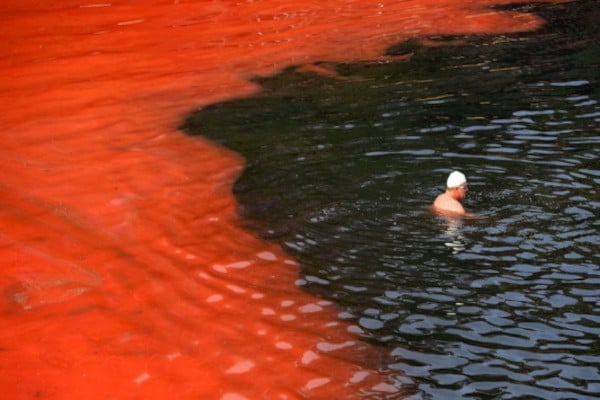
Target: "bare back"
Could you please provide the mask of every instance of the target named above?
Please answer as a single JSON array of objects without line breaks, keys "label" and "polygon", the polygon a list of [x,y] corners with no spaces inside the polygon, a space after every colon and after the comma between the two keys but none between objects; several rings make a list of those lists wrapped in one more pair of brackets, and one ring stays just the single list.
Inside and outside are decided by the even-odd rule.
[{"label": "bare back", "polygon": [[459,201],[455,199],[447,193],[442,193],[436,198],[433,204],[433,207],[436,212],[443,213],[448,213],[458,215],[465,215],[465,209]]}]

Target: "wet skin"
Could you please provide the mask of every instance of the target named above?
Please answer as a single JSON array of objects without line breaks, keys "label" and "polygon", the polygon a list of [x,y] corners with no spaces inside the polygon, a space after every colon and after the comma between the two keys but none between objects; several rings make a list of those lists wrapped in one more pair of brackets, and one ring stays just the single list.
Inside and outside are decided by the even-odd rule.
[{"label": "wet skin", "polygon": [[454,188],[447,188],[445,192],[439,195],[434,201],[433,206],[434,211],[441,214],[446,214],[462,216],[467,214],[462,204],[463,199],[466,197],[467,187],[464,185]]}]

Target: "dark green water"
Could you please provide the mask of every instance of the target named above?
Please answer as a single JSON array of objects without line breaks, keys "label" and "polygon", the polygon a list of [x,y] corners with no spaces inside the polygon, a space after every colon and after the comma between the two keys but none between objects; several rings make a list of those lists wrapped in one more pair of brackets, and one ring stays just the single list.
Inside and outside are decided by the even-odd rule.
[{"label": "dark green water", "polygon": [[[340,75],[340,80],[290,69],[275,77],[257,80],[265,90],[257,96],[207,107],[191,115],[182,129],[191,134],[201,134],[243,154],[249,163],[234,189],[248,227],[262,237],[279,243],[303,264],[298,284],[312,292],[336,301],[344,310],[339,317],[356,322],[365,330],[365,340],[390,348],[393,357],[382,367],[410,377],[418,385],[413,398],[454,399],[466,398],[497,399],[600,399],[600,104],[600,9],[597,1],[582,1],[560,6],[535,6],[551,24],[539,32],[507,36],[430,38],[446,45],[427,49],[413,40],[390,49],[390,54],[415,53],[409,61],[383,64],[328,65]],[[464,206],[485,218],[450,222],[426,211],[436,195],[442,191],[447,174],[456,167],[468,175],[470,192]]]}]

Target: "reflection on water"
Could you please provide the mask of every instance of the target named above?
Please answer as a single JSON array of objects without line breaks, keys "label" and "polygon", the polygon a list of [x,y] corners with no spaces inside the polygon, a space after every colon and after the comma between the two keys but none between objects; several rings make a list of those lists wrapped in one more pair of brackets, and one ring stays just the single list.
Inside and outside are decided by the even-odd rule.
[{"label": "reflection on water", "polygon": [[[246,156],[248,166],[234,188],[248,226],[262,237],[276,241],[301,261],[303,274],[297,285],[337,302],[345,309],[339,316],[357,324],[365,331],[365,338],[393,351],[386,367],[413,378],[418,384],[417,398],[487,398],[592,399],[600,390],[598,338],[600,333],[600,266],[599,249],[600,121],[598,9],[593,1],[583,1],[559,7],[539,9],[554,23],[536,34],[480,37],[428,37],[427,41],[445,46],[426,49],[413,42],[391,48],[389,54],[411,54],[411,59],[403,63],[338,65],[338,79],[290,70],[276,77],[259,80],[265,91],[262,95],[205,108],[189,118],[186,129],[203,133]],[[447,221],[425,211],[439,192],[448,172],[456,167],[465,172],[471,185],[465,208],[485,218]]]},{"label": "reflection on water", "polygon": [[[2,264],[0,275],[0,385],[4,399],[40,398],[247,399],[398,397],[411,379],[387,367],[388,349],[357,340],[355,323],[338,319],[338,306],[297,288],[297,264],[278,245],[261,240],[240,227],[231,186],[244,165],[241,156],[200,138],[183,135],[177,128],[186,113],[197,107],[253,93],[259,89],[247,77],[272,75],[291,65],[306,64],[303,69],[327,71],[327,65],[312,65],[318,61],[349,62],[364,60],[375,62],[406,58],[406,54],[384,56],[386,48],[413,36],[529,31],[541,26],[542,19],[528,10],[489,9],[489,0],[434,2],[426,0],[357,1],[275,0],[139,0],[99,2],[76,0],[3,0],[0,4],[0,103],[3,107],[0,116],[0,257]],[[332,202],[326,217],[309,208],[302,211],[318,220],[351,210],[353,203]],[[256,211],[277,201],[277,197],[256,203]],[[377,318],[364,318],[365,326],[378,325]],[[506,5],[519,0],[499,0]]]},{"label": "reflection on water", "polygon": [[451,250],[454,255],[458,254],[466,249],[465,238],[462,231],[463,227],[463,223],[462,219],[458,218],[443,218],[443,221],[441,221],[440,225],[443,229],[444,234],[446,238],[444,244],[447,247]]}]

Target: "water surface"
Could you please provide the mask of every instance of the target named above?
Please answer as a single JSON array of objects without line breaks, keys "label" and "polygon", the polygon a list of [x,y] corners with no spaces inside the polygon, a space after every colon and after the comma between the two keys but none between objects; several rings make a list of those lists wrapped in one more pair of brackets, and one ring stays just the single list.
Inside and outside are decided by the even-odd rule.
[{"label": "water surface", "polygon": [[[533,34],[472,36],[434,35],[401,43],[387,50],[389,55],[409,57],[406,61],[379,63],[319,64],[320,74],[292,68],[277,76],[256,80],[264,90],[259,96],[206,107],[189,118],[184,129],[202,134],[244,155],[248,164],[233,188],[246,226],[263,238],[275,241],[301,262],[302,274],[296,285],[342,305],[340,317],[360,325],[367,341],[391,350],[392,356],[384,368],[412,377],[418,386],[415,398],[538,398],[542,399],[595,398],[600,390],[599,351],[600,318],[599,195],[600,173],[599,36],[596,22],[600,16],[592,0],[557,6],[539,6],[536,10],[551,23]],[[467,174],[470,189],[465,208],[480,215],[481,219],[447,220],[429,213],[427,207],[442,189],[447,173],[456,167]]]}]

